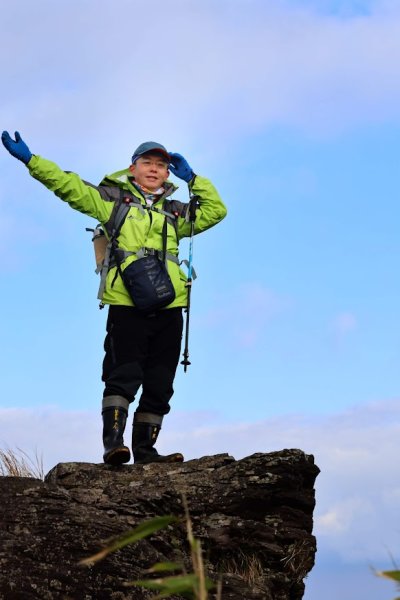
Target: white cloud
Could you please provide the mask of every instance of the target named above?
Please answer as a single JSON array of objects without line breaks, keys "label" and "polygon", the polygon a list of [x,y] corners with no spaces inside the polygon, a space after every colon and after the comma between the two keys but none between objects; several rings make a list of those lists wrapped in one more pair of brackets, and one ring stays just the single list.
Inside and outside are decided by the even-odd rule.
[{"label": "white cloud", "polygon": [[43,458],[44,466],[46,471],[59,462],[71,462],[75,461],[90,462],[102,462],[101,427],[100,408],[98,414],[87,411],[63,411],[56,407],[47,406],[39,409],[19,408],[0,409],[0,447],[19,448],[31,456],[37,452]]},{"label": "white cloud", "polygon": [[360,516],[364,519],[374,518],[374,513],[372,503],[360,498],[346,498],[346,500],[336,504],[323,514],[316,518],[316,527],[321,534],[329,536],[345,534],[349,531],[355,519]]},{"label": "white cloud", "polygon": [[[336,133],[358,124],[398,121],[400,114],[400,81],[397,75],[400,56],[400,11],[390,2],[376,2],[367,15],[348,17],[319,13],[310,6],[294,6],[284,2],[268,3],[258,0],[214,3],[195,0],[165,2],[153,0],[144,4],[120,0],[117,12],[112,1],[76,3],[66,2],[33,4],[20,0],[2,9],[3,48],[13,45],[13,61],[5,51],[0,59],[3,76],[2,113],[4,126],[12,129],[15,123],[36,142],[37,152],[59,148],[61,139],[67,151],[84,157],[108,155],[129,156],[133,142],[152,135],[161,135],[165,143],[187,146],[196,138],[196,152],[212,132],[214,141],[222,134],[229,137],[242,136],[276,124],[298,127],[314,133]],[[148,44],[150,26],[152,38],[163,40],[165,44]],[[14,44],[16,22],[18,26],[19,47]]]}]

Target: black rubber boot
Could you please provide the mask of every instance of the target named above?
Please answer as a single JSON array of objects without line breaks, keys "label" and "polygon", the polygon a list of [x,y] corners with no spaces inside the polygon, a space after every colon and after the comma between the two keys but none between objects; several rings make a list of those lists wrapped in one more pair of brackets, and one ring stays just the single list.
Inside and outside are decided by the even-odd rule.
[{"label": "black rubber boot", "polygon": [[181,453],[175,453],[168,455],[160,455],[154,447],[158,437],[161,427],[162,417],[158,415],[151,415],[147,413],[135,413],[132,435],[132,450],[135,464],[160,463],[168,463],[183,462],[184,458]]},{"label": "black rubber boot", "polygon": [[126,424],[128,414],[127,410],[119,406],[103,408],[102,414],[103,420],[103,436],[104,452],[103,459],[106,464],[115,465],[120,465],[130,461],[130,451],[128,447],[124,445],[123,436]]}]

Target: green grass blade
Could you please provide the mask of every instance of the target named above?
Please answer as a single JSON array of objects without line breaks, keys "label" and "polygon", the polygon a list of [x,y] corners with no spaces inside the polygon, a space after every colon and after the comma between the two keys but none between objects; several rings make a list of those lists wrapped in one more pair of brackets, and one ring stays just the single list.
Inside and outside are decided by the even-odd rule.
[{"label": "green grass blade", "polygon": [[[193,574],[188,574],[184,575],[180,575],[154,579],[141,580],[137,580],[130,582],[125,582],[123,586],[130,587],[136,586],[159,591],[165,593],[182,593],[193,592],[199,589],[199,579],[197,575]],[[204,583],[207,590],[212,590],[215,586],[214,582],[206,577]]]},{"label": "green grass blade", "polygon": [[150,568],[145,571],[145,572],[150,574],[153,573],[157,573],[171,571],[178,571],[176,570],[182,571],[184,566],[180,563],[168,562],[159,562],[161,563],[156,563]]},{"label": "green grass blade", "polygon": [[163,516],[159,517],[155,517],[140,524],[135,528],[114,539],[108,546],[94,555],[80,561],[78,564],[90,566],[103,559],[109,554],[126,546],[149,536],[157,531],[163,529],[172,523],[179,521],[180,520],[173,516]]},{"label": "green grass blade", "polygon": [[193,591],[198,585],[198,579],[196,575],[190,574],[186,575],[181,575],[162,578],[143,580],[138,580],[125,583],[124,586],[137,586],[166,593],[175,594]]}]

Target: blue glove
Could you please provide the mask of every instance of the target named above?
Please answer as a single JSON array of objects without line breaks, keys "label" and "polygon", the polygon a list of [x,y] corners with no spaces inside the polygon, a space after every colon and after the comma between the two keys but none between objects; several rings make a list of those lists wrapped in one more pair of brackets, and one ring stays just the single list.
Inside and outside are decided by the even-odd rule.
[{"label": "blue glove", "polygon": [[189,182],[194,178],[194,174],[190,166],[186,160],[181,154],[177,153],[169,153],[171,158],[170,169],[174,175],[183,180]]},{"label": "blue glove", "polygon": [[11,137],[7,131],[3,131],[1,138],[3,144],[10,154],[16,158],[20,160],[25,164],[28,164],[32,156],[32,154],[28,147],[25,143],[21,138],[19,132],[15,132],[15,142]]}]

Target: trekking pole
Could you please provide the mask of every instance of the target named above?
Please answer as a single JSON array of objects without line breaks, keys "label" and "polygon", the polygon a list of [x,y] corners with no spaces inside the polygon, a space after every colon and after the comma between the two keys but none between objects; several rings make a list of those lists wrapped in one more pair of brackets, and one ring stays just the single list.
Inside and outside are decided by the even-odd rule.
[{"label": "trekking pole", "polygon": [[186,284],[187,290],[186,326],[185,329],[185,345],[183,355],[183,359],[181,363],[184,367],[184,372],[186,372],[188,367],[191,363],[189,360],[189,328],[190,316],[191,294],[193,275],[193,247],[194,227],[196,215],[196,196],[190,195],[190,200],[188,212],[188,218],[191,224],[190,237],[189,251],[188,272],[188,276]]}]

